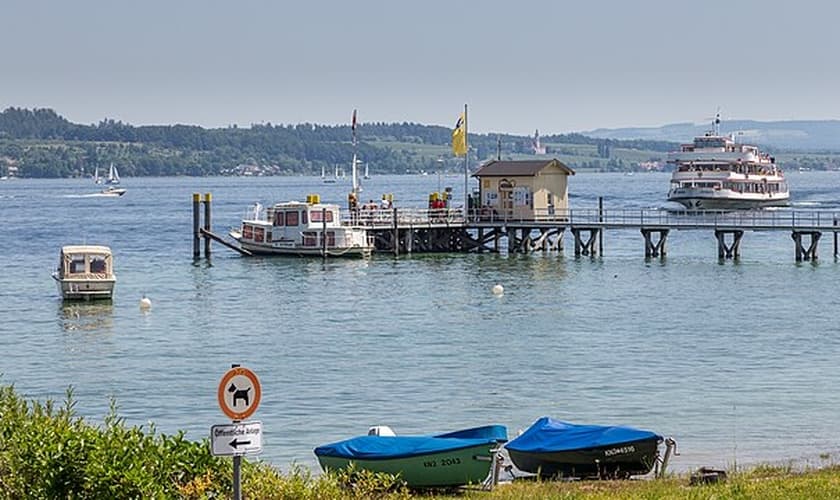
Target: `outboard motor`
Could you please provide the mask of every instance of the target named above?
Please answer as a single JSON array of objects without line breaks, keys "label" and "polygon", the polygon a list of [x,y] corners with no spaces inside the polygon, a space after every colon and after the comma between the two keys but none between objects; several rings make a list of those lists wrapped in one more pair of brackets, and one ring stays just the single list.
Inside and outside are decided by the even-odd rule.
[{"label": "outboard motor", "polygon": [[369,428],[368,433],[369,436],[397,436],[394,432],[389,426],[383,425],[373,426]]}]

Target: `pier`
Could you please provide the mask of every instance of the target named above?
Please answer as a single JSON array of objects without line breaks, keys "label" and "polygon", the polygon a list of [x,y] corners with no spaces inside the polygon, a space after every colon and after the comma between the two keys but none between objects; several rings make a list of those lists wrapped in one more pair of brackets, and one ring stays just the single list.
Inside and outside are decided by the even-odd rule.
[{"label": "pier", "polygon": [[[575,257],[604,255],[604,234],[609,231],[631,230],[640,233],[640,252],[646,258],[665,258],[668,236],[674,231],[707,231],[714,239],[719,259],[740,259],[740,246],[747,232],[772,232],[789,235],[793,242],[793,255],[796,262],[817,260],[820,240],[825,233],[833,235],[833,257],[838,259],[838,234],[840,230],[840,212],[790,210],[712,211],[671,212],[662,210],[628,209],[604,209],[599,201],[598,209],[537,210],[528,218],[485,210],[402,208],[359,210],[342,214],[342,224],[365,228],[372,238],[376,252],[394,254],[472,252],[519,253],[556,251],[563,252],[566,230],[572,235]],[[244,255],[252,254],[211,231],[210,220],[211,194],[193,193],[193,255],[197,260],[201,255],[201,239],[204,238],[204,257],[210,257],[210,241],[216,241]],[[202,203],[204,207],[204,225],[201,220]]]},{"label": "pier", "polygon": [[775,232],[790,235],[794,243],[793,254],[796,261],[817,260],[820,237],[826,232],[833,235],[833,256],[838,258],[838,233],[840,229],[840,212],[790,210],[726,212],[718,211],[672,212],[661,210],[595,209],[575,209],[552,213],[537,213],[535,217],[526,219],[503,214],[471,211],[466,214],[460,209],[433,210],[429,209],[395,208],[386,212],[378,211],[353,217],[348,216],[346,222],[365,227],[374,235],[376,251],[397,254],[422,252],[501,252],[503,239],[509,253],[526,253],[538,251],[563,251],[564,236],[567,229],[574,239],[574,255],[595,257],[604,253],[603,236],[606,231],[633,230],[641,234],[640,248],[646,257],[665,257],[667,238],[672,231],[708,231],[715,239],[719,259],[739,259],[740,245],[747,232]]}]

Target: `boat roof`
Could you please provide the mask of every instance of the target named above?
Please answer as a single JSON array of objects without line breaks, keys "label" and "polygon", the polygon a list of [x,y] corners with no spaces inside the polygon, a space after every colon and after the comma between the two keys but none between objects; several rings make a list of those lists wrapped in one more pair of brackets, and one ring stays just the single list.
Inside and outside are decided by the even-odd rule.
[{"label": "boat roof", "polygon": [[302,201],[289,201],[285,202],[278,202],[271,206],[274,208],[297,208],[306,207],[319,209],[320,208],[328,208],[330,209],[339,207],[337,204],[324,203],[320,203],[312,204]]},{"label": "boat roof", "polygon": [[110,255],[112,253],[110,248],[108,246],[96,245],[67,245],[62,247],[61,252],[65,254],[72,253],[102,254]]}]

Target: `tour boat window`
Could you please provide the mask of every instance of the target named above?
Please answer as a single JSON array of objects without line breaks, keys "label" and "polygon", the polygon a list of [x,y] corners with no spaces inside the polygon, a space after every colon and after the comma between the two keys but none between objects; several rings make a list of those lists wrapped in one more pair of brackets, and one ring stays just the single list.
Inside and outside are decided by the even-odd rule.
[{"label": "tour boat window", "polygon": [[95,255],[90,257],[90,273],[106,273],[106,260],[105,256],[99,255]]},{"label": "tour boat window", "polygon": [[303,232],[303,246],[310,247],[316,247],[318,240],[317,236],[315,232]]},{"label": "tour boat window", "polygon": [[[332,231],[327,231],[326,234],[327,247],[334,247],[335,245],[335,233]],[[322,235],[321,244],[323,244],[323,233],[321,233]]]},{"label": "tour boat window", "polygon": [[255,227],[254,230],[254,241],[257,242],[263,242],[264,240],[264,235],[265,233],[264,228],[259,227]]},{"label": "tour boat window", "polygon": [[284,224],[284,212],[282,211],[278,211],[274,213],[274,217],[273,224],[275,226],[283,226]]},{"label": "tour boat window", "polygon": [[80,274],[86,272],[85,267],[85,255],[81,254],[72,254],[69,267],[69,272],[72,274]]},{"label": "tour boat window", "polygon": [[[316,209],[311,211],[310,218],[311,222],[315,223],[318,222],[323,222],[322,214],[321,210]],[[326,218],[326,222],[333,222],[333,212],[329,210],[325,210]]]},{"label": "tour boat window", "polygon": [[253,226],[246,224],[244,226],[243,224],[242,238],[247,239],[253,239]]},{"label": "tour boat window", "polygon": [[296,211],[287,211],[285,220],[286,226],[298,226],[299,222],[299,213]]},{"label": "tour boat window", "polygon": [[307,210],[303,210],[301,213],[301,224],[303,225],[307,225],[308,223],[307,218],[307,214],[308,214]]}]

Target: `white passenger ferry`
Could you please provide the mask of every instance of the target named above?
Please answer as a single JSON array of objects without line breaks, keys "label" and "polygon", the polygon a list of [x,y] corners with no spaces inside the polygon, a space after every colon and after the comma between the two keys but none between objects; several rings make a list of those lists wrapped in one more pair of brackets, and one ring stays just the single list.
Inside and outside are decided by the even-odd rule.
[{"label": "white passenger ferry", "polygon": [[318,195],[309,195],[306,202],[293,201],[277,203],[267,209],[256,203],[242,221],[239,229],[230,231],[230,235],[237,240],[242,248],[257,254],[271,254],[305,256],[329,256],[368,257],[372,253],[373,243],[366,229],[342,224],[338,205],[320,203]]},{"label": "white passenger ferry", "polygon": [[694,139],[692,144],[682,144],[680,151],[669,154],[668,162],[674,166],[668,200],[679,203],[689,210],[717,210],[746,209],[788,205],[790,196],[788,185],[781,169],[776,165],[773,157],[761,152],[756,146],[736,143],[733,138],[719,135],[719,118],[714,121],[714,130]]}]

